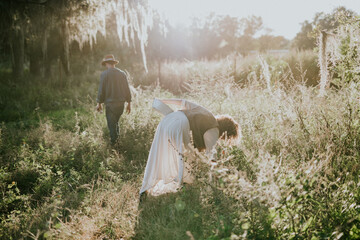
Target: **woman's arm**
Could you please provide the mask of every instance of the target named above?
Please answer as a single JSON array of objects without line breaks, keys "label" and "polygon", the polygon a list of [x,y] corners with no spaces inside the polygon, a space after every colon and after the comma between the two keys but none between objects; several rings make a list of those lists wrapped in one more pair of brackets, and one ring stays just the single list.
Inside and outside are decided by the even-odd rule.
[{"label": "woman's arm", "polygon": [[206,153],[210,153],[212,149],[215,145],[216,144],[219,137],[219,130],[216,126],[216,128],[212,128],[208,130],[204,133],[204,141],[206,148]]},{"label": "woman's arm", "polygon": [[166,104],[171,104],[181,106],[182,104],[183,99],[161,99],[162,102]]},{"label": "woman's arm", "polygon": [[192,102],[185,99],[162,99],[161,101],[166,104],[171,104],[181,106],[182,111],[183,110],[187,110],[192,109],[200,106]]}]

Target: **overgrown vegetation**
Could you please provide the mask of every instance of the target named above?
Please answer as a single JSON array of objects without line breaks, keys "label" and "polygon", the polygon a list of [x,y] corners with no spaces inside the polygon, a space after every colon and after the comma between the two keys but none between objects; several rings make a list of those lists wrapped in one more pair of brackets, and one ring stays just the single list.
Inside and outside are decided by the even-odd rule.
[{"label": "overgrown vegetation", "polygon": [[[325,94],[319,94],[319,69],[315,52],[292,52],[281,56],[271,55],[242,57],[235,55],[219,60],[168,62],[160,68],[150,66],[148,76],[130,70],[133,98],[133,112],[121,117],[120,143],[115,148],[111,148],[104,114],[96,114],[94,103],[100,71],[83,71],[59,81],[57,77],[46,79],[26,74],[21,80],[13,81],[10,72],[2,69],[0,88],[0,239],[313,239],[360,239],[360,134],[359,29],[359,20],[343,23],[329,38],[323,38],[325,48],[320,47]],[[240,124],[242,138],[237,142],[220,141],[214,150],[215,159],[191,149],[185,155],[195,179],[193,184],[184,186],[179,192],[155,197],[149,196],[140,203],[138,195],[149,150],[156,127],[162,117],[150,109],[153,98],[187,98],[209,108],[215,114],[230,114]]]},{"label": "overgrown vegetation", "polygon": [[[164,86],[171,86],[172,74],[186,70],[187,74],[183,78],[190,88],[175,95],[152,84],[145,88],[138,87],[133,89],[134,107],[132,114],[122,116],[120,144],[114,150],[108,145],[108,135],[104,115],[95,113],[93,97],[96,93],[98,81],[94,76],[100,72],[83,76],[75,82],[71,81],[60,90],[53,87],[51,82],[31,82],[13,83],[9,80],[2,83],[1,91],[13,94],[1,94],[3,103],[13,102],[11,106],[5,105],[2,117],[0,149],[1,153],[0,187],[2,196],[0,237],[7,239],[130,239],[305,239],[356,239],[360,237],[359,145],[359,83],[353,83],[339,90],[328,89],[326,97],[318,97],[317,88],[305,85],[304,76],[305,70],[295,78],[296,74],[282,58],[265,57],[261,59],[250,57],[238,64],[237,74],[241,74],[242,69],[250,69],[247,84],[234,80],[233,61],[173,63],[171,71],[162,73]],[[139,204],[138,193],[152,138],[160,116],[151,110],[151,102],[154,97],[178,97],[187,98],[206,106],[216,114],[225,113],[232,115],[242,127],[242,140],[232,145],[222,140],[216,148],[217,162],[210,161],[201,153],[188,152],[186,161],[191,165],[196,179],[194,184],[185,186],[179,193],[149,198]],[[294,60],[305,54],[292,53]],[[301,62],[292,63],[300,69]],[[8,74],[2,73],[5,80]]]}]

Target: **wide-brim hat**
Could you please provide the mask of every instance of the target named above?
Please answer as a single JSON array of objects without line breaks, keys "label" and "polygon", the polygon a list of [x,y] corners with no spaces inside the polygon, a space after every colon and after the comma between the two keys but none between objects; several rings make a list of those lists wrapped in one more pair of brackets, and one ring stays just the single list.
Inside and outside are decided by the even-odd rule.
[{"label": "wide-brim hat", "polygon": [[112,54],[108,54],[110,55],[106,55],[103,59],[101,63],[103,67],[104,65],[105,67],[105,63],[109,63],[118,64],[119,62],[120,61],[116,60]]}]

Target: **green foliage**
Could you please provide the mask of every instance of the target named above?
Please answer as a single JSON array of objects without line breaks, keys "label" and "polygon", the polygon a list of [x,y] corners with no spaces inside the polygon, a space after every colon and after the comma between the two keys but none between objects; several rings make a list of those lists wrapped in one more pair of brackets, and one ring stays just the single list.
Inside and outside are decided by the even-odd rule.
[{"label": "green foliage", "polygon": [[[287,89],[292,85],[298,83],[302,83],[308,86],[314,86],[318,84],[319,80],[319,68],[317,62],[317,57],[315,53],[311,51],[303,51],[299,52],[295,51],[289,51],[291,52],[279,56],[268,54],[264,55],[264,59],[269,66],[269,71],[271,84],[276,86],[285,85]],[[235,80],[242,86],[252,85],[259,80],[258,84],[265,85],[265,81],[261,81],[264,76],[263,69],[258,58],[252,57],[248,57],[236,61],[240,63],[236,70]]]},{"label": "green foliage", "polygon": [[359,60],[360,60],[359,38],[360,34],[360,25],[359,21],[355,19],[346,24],[339,27],[336,35],[337,41],[334,52],[330,55],[331,59],[330,71],[333,76],[332,83],[339,87],[346,85],[352,82],[359,82],[360,80]]},{"label": "green foliage", "polygon": [[320,31],[324,31],[328,32],[335,31],[341,24],[357,15],[358,14],[342,6],[335,8],[331,13],[317,12],[311,22],[307,20],[303,22],[300,32],[296,36],[293,41],[293,47],[300,50],[313,50],[316,46],[316,38]]},{"label": "green foliage", "polygon": [[312,35],[313,33],[313,28],[314,28],[313,24],[308,21],[304,21],[302,24],[300,32],[296,35],[292,43],[293,47],[294,47],[300,50],[310,50],[315,48],[316,46],[316,42],[314,36]]},{"label": "green foliage", "polygon": [[[190,233],[196,239],[222,239],[230,235],[233,227],[231,220],[232,214],[231,210],[227,204],[231,204],[231,200],[224,198],[218,190],[209,188],[209,187],[199,191],[199,186],[194,185],[190,186],[186,185],[182,190],[175,194],[168,194],[163,196],[155,197],[148,196],[143,204],[141,204],[141,212],[137,229],[136,239],[184,239],[188,238]],[[200,195],[207,194],[205,199]]]},{"label": "green foliage", "polygon": [[[297,92],[290,93],[293,102],[289,105],[284,105],[288,96],[283,98],[282,103],[276,101],[276,97],[259,96],[252,99],[255,108],[250,112],[241,112],[242,122],[243,143],[239,148],[230,148],[225,145],[218,148],[218,165],[212,170],[217,179],[215,183],[226,194],[238,199],[238,207],[239,211],[234,232],[237,236],[245,236],[250,239],[308,239],[339,238],[350,239],[354,234],[351,229],[358,229],[359,203],[358,159],[358,150],[354,150],[354,143],[359,141],[358,114],[358,84],[355,89],[349,88],[339,92],[332,92],[324,102],[311,102],[316,100],[316,94],[303,104],[296,99]],[[290,126],[287,120],[291,115],[284,115],[289,109],[291,104],[297,111]],[[253,116],[251,122],[246,121],[247,116],[261,112],[264,116],[259,124]],[[274,112],[279,106],[281,110],[280,117]],[[264,99],[259,107],[256,98]],[[273,150],[273,145],[278,145],[277,150]],[[249,107],[249,103],[242,103]]]},{"label": "green foliage", "polygon": [[319,69],[317,61],[317,55],[312,51],[291,51],[284,54],[266,54],[260,58],[254,55],[250,55],[243,57],[234,55],[226,59],[207,61],[209,60],[180,62],[178,61],[162,63],[160,69],[158,63],[149,67],[149,74],[137,71],[133,73],[134,77],[133,81],[135,86],[145,87],[158,85],[174,94],[178,94],[201,90],[196,87],[202,87],[202,81],[216,82],[224,79],[232,81],[233,78],[239,87],[243,87],[259,85],[260,86],[266,86],[265,76],[260,62],[263,57],[269,67],[269,76],[271,84],[277,86],[283,85],[287,88],[294,84],[303,83],[309,86],[316,86],[319,81]]},{"label": "green foliage", "polygon": [[300,82],[304,83],[308,86],[316,86],[318,83],[320,78],[319,73],[318,58],[316,54],[311,50],[306,51],[300,51],[296,52],[294,51],[285,57],[285,61],[288,65],[288,66],[291,71],[290,77],[296,82]]},{"label": "green foliage", "polygon": [[[326,97],[319,98],[315,89],[304,85],[306,79],[314,76],[311,67],[316,58],[311,52],[293,52],[286,58],[267,56],[263,58],[268,64],[268,77],[259,60],[250,57],[239,63],[237,73],[248,70],[247,82],[234,81],[232,64],[228,60],[175,63],[168,63],[166,76],[179,74],[189,85],[191,89],[176,96],[157,86],[139,87],[133,90],[133,110],[131,114],[122,116],[119,144],[115,148],[111,148],[104,114],[95,114],[93,97],[96,93],[98,78],[88,74],[78,78],[79,82],[69,79],[61,90],[52,84],[34,81],[30,83],[23,82],[21,87],[8,81],[2,81],[1,96],[2,102],[13,102],[17,107],[13,109],[4,104],[3,109],[7,112],[1,115],[0,136],[0,194],[0,239],[34,239],[38,238],[69,239],[99,238],[104,239],[188,239],[331,239],[357,239],[360,234],[359,146],[360,140],[359,103],[360,84],[355,82],[338,90],[329,89]],[[151,102],[154,97],[162,98],[181,97],[195,101],[208,108],[215,114],[229,114],[240,124],[242,137],[236,142],[220,141],[215,150],[216,161],[211,161],[205,153],[187,152],[185,156],[196,178],[193,184],[184,186],[179,192],[156,197],[149,196],[140,204],[138,193],[154,133],[161,116],[151,110]]]}]

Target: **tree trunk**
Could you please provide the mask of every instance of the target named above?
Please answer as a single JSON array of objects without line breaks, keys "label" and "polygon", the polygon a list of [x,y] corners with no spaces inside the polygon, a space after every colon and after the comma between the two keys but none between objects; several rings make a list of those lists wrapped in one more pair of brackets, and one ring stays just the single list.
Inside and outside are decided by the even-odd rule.
[{"label": "tree trunk", "polygon": [[52,75],[51,68],[51,62],[50,60],[44,63],[44,69],[45,67],[44,72],[44,78],[47,79],[51,79]]},{"label": "tree trunk", "polygon": [[49,68],[51,64],[46,62],[48,61],[47,56],[47,45],[48,31],[46,27],[45,28],[41,33],[38,33],[39,36],[33,37],[29,42],[28,46],[29,52],[28,50],[30,64],[29,69],[30,73],[35,76],[41,76],[42,78],[46,78],[50,73],[50,69],[45,65],[49,64]]},{"label": "tree trunk", "polygon": [[158,62],[158,80],[157,85],[161,86],[161,60],[159,57]]},{"label": "tree trunk", "polygon": [[23,77],[24,69],[24,55],[25,57],[24,50],[24,33],[23,29],[21,25],[17,25],[12,31],[10,44],[12,55],[12,69],[13,77],[18,80],[22,78]]},{"label": "tree trunk", "polygon": [[44,31],[44,32],[42,40],[41,50],[42,54],[42,76],[45,80],[47,77],[47,76],[51,76],[50,72],[47,71],[50,69],[47,69],[48,55],[47,56],[48,48],[48,37],[49,33],[48,32],[48,28],[46,27]]},{"label": "tree trunk", "polygon": [[236,80],[237,68],[236,70],[237,66],[237,62],[235,61],[237,61],[236,57],[237,59],[237,54],[236,53],[238,52],[234,51],[234,56],[233,71],[233,77],[235,82]]},{"label": "tree trunk", "polygon": [[321,77],[320,82],[319,96],[323,96],[325,95],[326,87],[328,87],[328,74],[329,76],[328,69],[327,50],[327,34],[325,31],[321,31],[319,37],[319,57],[320,73]]},{"label": "tree trunk", "polygon": [[66,21],[63,21],[63,22],[61,26],[61,35],[62,49],[60,57],[63,68],[64,71],[66,75],[69,75],[70,71],[69,54],[69,32],[68,25]]},{"label": "tree trunk", "polygon": [[45,37],[42,48],[43,54],[44,73],[44,81],[51,81],[52,79],[52,72],[51,65],[53,62],[54,58],[51,53],[51,48],[49,45],[50,42],[51,44],[51,40],[52,34],[49,29],[47,29]]},{"label": "tree trunk", "polygon": [[37,54],[32,54],[34,55],[30,55],[29,61],[30,59],[30,64],[29,69],[31,74],[35,76],[40,76],[41,74],[41,57],[36,55]]},{"label": "tree trunk", "polygon": [[29,57],[30,63],[29,70],[32,75],[36,76],[40,76],[41,72],[41,63],[42,58],[41,49],[38,42],[33,40],[30,44],[29,49]]}]

